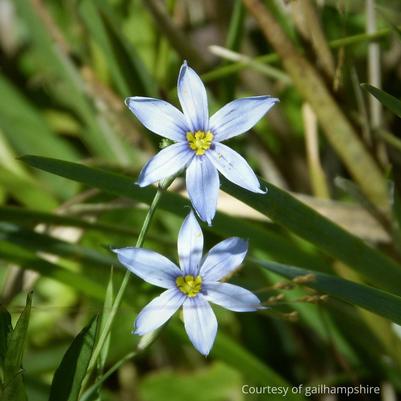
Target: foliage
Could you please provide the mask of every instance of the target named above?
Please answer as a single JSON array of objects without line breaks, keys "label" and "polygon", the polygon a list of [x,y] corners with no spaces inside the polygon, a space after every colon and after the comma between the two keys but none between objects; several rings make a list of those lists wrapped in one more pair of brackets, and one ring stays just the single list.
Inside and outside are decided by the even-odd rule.
[{"label": "foliage", "polygon": [[[62,2],[39,0],[0,1],[0,52],[3,63],[0,80],[0,255],[1,264],[0,357],[1,400],[165,400],[191,400],[262,399],[242,392],[243,384],[267,386],[383,384],[395,398],[401,394],[401,252],[400,23],[400,3],[394,0],[343,2],[232,0],[226,2],[89,0]],[[240,315],[215,307],[219,323],[217,341],[207,359],[191,348],[178,315],[164,328],[141,338],[131,334],[133,321],[141,308],[159,293],[154,288],[125,273],[110,248],[140,245],[177,260],[176,237],[190,206],[180,175],[169,188],[139,187],[134,184],[144,163],[161,147],[160,138],[143,128],[123,103],[127,96],[152,96],[177,105],[176,76],[184,59],[201,74],[207,87],[211,114],[236,97],[268,94],[281,100],[250,132],[229,142],[229,146],[246,158],[269,192],[257,195],[222,179],[217,215],[210,227],[202,223],[206,249],[231,235],[249,239],[250,255],[229,281],[254,291],[269,309]],[[363,12],[374,4],[372,19]],[[303,394],[291,395],[292,399],[304,399]]]}]

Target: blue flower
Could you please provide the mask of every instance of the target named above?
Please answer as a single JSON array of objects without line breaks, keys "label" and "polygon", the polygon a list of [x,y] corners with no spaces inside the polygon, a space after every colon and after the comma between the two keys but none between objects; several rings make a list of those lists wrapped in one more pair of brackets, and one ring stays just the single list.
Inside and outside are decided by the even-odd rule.
[{"label": "blue flower", "polygon": [[218,171],[233,183],[253,192],[264,193],[255,174],[243,157],[221,142],[246,132],[256,124],[260,119],[279,99],[267,96],[260,96],[243,98],[232,101],[219,110],[209,119],[206,90],[199,76],[184,62],[180,70],[177,87],[179,99],[183,112],[163,100],[141,97],[131,97],[126,99],[126,104],[144,126],[155,133],[176,142],[162,150],[146,163],[139,176],[138,183],[142,187],[176,174],[186,167],[186,187],[193,206],[201,219],[210,225],[216,211],[219,183]]},{"label": "blue flower", "polygon": [[162,255],[147,249],[131,247],[118,249],[114,249],[120,262],[130,271],[149,283],[167,289],[163,293],[151,301],[138,315],[135,322],[135,334],[143,335],[161,327],[182,305],[185,329],[193,345],[200,353],[207,355],[211,349],[217,332],[217,321],[209,301],[233,311],[241,312],[254,311],[264,308],[257,297],[251,292],[236,285],[220,282],[220,280],[229,275],[241,264],[248,250],[248,243],[237,237],[228,238],[212,248],[206,256],[202,259],[203,243],[203,234],[192,210],[184,221],[179,233],[178,242],[179,267]]}]

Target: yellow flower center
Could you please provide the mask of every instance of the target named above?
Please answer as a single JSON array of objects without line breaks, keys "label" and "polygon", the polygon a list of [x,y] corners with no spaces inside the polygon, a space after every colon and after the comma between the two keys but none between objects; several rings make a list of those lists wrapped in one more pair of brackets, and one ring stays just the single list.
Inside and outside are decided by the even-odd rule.
[{"label": "yellow flower center", "polygon": [[202,278],[199,276],[185,275],[187,276],[178,276],[176,279],[176,284],[179,290],[183,293],[189,297],[193,297],[197,295],[201,289]]},{"label": "yellow flower center", "polygon": [[191,132],[187,132],[186,136],[190,148],[195,151],[196,155],[201,155],[205,154],[205,151],[209,149],[212,143],[214,136],[210,131],[204,132],[206,131],[196,131],[195,133]]}]

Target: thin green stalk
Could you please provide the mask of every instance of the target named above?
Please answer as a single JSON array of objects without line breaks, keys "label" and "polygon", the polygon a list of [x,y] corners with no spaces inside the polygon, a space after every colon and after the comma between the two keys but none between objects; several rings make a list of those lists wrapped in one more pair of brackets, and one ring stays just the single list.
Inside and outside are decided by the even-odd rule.
[{"label": "thin green stalk", "polygon": [[[130,270],[127,270],[123,278],[122,282],[114,300],[110,313],[102,331],[100,333],[99,338],[93,351],[88,368],[86,377],[82,387],[84,388],[96,364],[96,362],[99,357],[108,335],[121,302],[131,274]],[[160,184],[148,211],[136,243],[136,247],[140,247],[143,245],[144,239],[149,228],[152,219],[163,192],[171,184],[175,177],[164,180],[161,184]]]},{"label": "thin green stalk", "polygon": [[379,136],[390,145],[394,148],[399,151],[401,151],[401,140],[392,134],[384,130],[379,130],[378,133]]},{"label": "thin green stalk", "polygon": [[154,343],[159,336],[162,328],[156,330],[143,336],[139,342],[137,346],[136,350],[129,353],[124,356],[113,365],[109,370],[99,377],[97,378],[96,382],[87,389],[82,395],[79,401],[88,401],[93,395],[110,376],[121,367],[124,363],[132,358],[137,357],[138,353],[142,352],[147,349],[150,345]]},{"label": "thin green stalk", "polygon": [[[334,40],[328,43],[329,47],[333,49],[344,47],[360,43],[374,41],[387,36],[393,32],[392,28],[384,28],[370,34],[364,33],[354,35]],[[249,66],[249,64],[242,61],[241,61],[217,68],[200,76],[204,82],[209,82],[235,73]],[[266,64],[276,62],[280,60],[278,53],[271,53],[253,58],[253,62]]]},{"label": "thin green stalk", "polygon": [[389,209],[387,184],[383,173],[375,160],[366,149],[359,137],[355,129],[339,106],[323,79],[315,67],[294,45],[261,0],[242,0],[249,12],[253,15],[266,39],[277,52],[282,60],[283,66],[292,79],[294,86],[306,101],[310,104],[317,116],[323,132],[345,165],[364,193],[375,206],[388,214]]},{"label": "thin green stalk", "polygon": [[241,0],[236,0],[233,7],[233,10],[227,35],[226,44],[226,48],[236,51],[239,50],[242,37],[244,21],[245,13],[245,9],[243,5]]},{"label": "thin green stalk", "polygon": [[287,74],[283,72],[279,69],[256,61],[250,57],[223,47],[215,45],[213,45],[208,48],[212,53],[226,60],[237,61],[249,66],[255,70],[260,72],[271,78],[281,81],[286,84],[290,84],[291,80]]},{"label": "thin green stalk", "polygon": [[137,354],[137,351],[133,351],[125,356],[114,364],[100,379],[85,391],[85,392],[80,399],[80,401],[88,401],[95,392],[103,382],[104,382],[117,370],[127,361],[133,357]]}]

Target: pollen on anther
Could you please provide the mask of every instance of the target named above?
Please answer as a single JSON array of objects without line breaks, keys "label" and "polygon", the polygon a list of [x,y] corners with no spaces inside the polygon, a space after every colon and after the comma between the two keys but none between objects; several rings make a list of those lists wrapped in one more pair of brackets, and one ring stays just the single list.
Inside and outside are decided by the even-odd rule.
[{"label": "pollen on anther", "polygon": [[210,147],[212,143],[214,136],[210,131],[200,131],[192,132],[187,132],[186,136],[189,146],[195,153],[198,156],[204,155],[205,153]]},{"label": "pollen on anther", "polygon": [[197,276],[195,277],[191,275],[187,275],[185,276],[178,276],[176,279],[176,284],[178,289],[183,293],[189,297],[194,297],[201,291],[202,285],[202,280],[201,276]]}]

